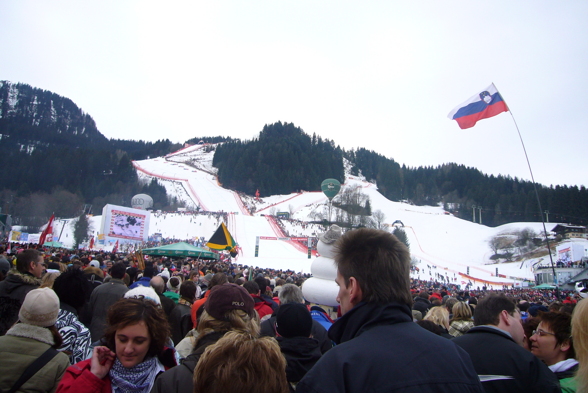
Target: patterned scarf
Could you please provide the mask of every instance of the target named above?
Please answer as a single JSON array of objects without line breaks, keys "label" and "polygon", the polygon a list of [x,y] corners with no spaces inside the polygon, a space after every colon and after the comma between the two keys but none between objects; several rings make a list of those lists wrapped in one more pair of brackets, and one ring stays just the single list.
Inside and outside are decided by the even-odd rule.
[{"label": "patterned scarf", "polygon": [[124,393],[143,392],[148,392],[158,372],[157,361],[157,357],[152,357],[131,368],[125,368],[118,359],[116,359],[109,373],[112,385],[116,388],[113,391]]}]

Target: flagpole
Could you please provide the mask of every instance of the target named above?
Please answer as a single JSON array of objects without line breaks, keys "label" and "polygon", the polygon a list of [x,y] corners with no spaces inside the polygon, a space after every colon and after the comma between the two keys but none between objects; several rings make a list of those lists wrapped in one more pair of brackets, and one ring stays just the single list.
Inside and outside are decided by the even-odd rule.
[{"label": "flagpole", "polygon": [[560,298],[559,293],[559,285],[556,274],[548,235],[547,232],[541,204],[536,184],[524,142],[517,123],[512,111],[503,96],[500,92],[500,95],[505,103],[508,110],[511,115],[521,142],[523,149],[530,173],[536,197],[537,201],[542,224],[546,241],[551,264],[552,271],[553,273],[557,300],[561,299]]}]

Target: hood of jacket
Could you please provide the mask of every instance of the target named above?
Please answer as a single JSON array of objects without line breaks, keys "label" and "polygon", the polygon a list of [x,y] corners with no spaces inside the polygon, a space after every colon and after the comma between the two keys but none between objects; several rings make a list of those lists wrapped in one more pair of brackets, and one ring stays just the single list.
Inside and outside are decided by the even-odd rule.
[{"label": "hood of jacket", "polygon": [[276,338],[283,354],[287,361],[287,369],[286,367],[287,378],[289,382],[299,382],[304,376],[320,358],[322,355],[318,340],[311,338],[302,337],[286,338],[278,336]]},{"label": "hood of jacket", "polygon": [[382,325],[390,325],[398,323],[409,322],[413,322],[411,309],[406,304],[394,303],[372,303],[360,302],[332,325],[328,332],[328,336],[337,344],[350,340],[360,335],[364,332],[374,327]]},{"label": "hood of jacket", "polygon": [[22,273],[14,268],[9,271],[3,285],[5,292],[9,295],[17,289],[23,285],[29,285],[38,286],[41,284],[41,280],[29,274]]}]

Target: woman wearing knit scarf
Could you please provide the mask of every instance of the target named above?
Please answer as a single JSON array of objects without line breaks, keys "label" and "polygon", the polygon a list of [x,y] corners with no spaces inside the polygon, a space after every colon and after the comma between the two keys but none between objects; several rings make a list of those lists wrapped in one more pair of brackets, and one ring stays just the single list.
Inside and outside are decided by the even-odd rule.
[{"label": "woman wearing knit scarf", "polygon": [[106,393],[149,392],[159,374],[175,365],[173,350],[164,347],[169,335],[169,326],[164,312],[156,303],[151,300],[140,298],[124,298],[115,303],[109,310],[107,321],[108,325],[103,340],[106,346],[98,346],[94,348],[92,358],[78,363],[68,368],[61,382],[58,387],[57,392],[74,392],[84,393],[89,392]]}]

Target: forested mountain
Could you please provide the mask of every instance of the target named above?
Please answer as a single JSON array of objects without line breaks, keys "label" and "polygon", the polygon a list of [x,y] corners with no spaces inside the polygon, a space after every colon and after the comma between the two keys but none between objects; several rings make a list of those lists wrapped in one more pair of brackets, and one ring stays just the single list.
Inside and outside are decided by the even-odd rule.
[{"label": "forested mountain", "polygon": [[[153,196],[156,209],[170,207],[164,188],[155,182],[145,185],[139,183],[131,161],[165,155],[182,147],[166,139],[153,142],[107,139],[99,132],[93,119],[67,98],[27,85],[0,81],[0,205],[2,212],[11,214],[23,224],[42,225],[53,212],[59,217],[77,216],[85,204],[92,204],[94,213],[99,213],[105,203],[127,205],[134,194],[143,192]],[[376,183],[380,192],[390,200],[433,205],[442,203],[446,210],[471,221],[475,210],[477,223],[481,212],[483,224],[494,226],[515,221],[540,221],[533,183],[506,176],[488,176],[475,169],[452,163],[431,167],[410,168],[372,151],[360,148],[345,152],[333,142],[316,135],[309,136],[293,124],[279,122],[264,126],[258,137],[249,141],[217,136],[190,138],[188,143],[218,143],[213,162],[218,169],[219,180],[224,187],[254,195],[258,189],[263,196],[301,191],[318,191],[324,178],[334,178],[344,183],[344,157],[352,164],[352,174],[361,175]],[[549,211],[549,221],[588,225],[588,193],[583,186],[538,186],[543,211]]]},{"label": "forested mountain", "polygon": [[34,226],[44,224],[52,213],[62,217],[78,216],[84,205],[92,205],[94,213],[100,213],[104,203],[128,204],[133,195],[149,190],[157,207],[168,205],[165,189],[157,184],[140,185],[131,160],[166,154],[180,147],[167,140],[155,142],[108,140],[98,130],[92,117],[85,113],[70,100],[51,92],[35,88],[25,84],[15,84],[5,81],[0,81],[0,196],[1,212],[11,214],[17,223]]},{"label": "forested mountain", "polygon": [[219,181],[224,187],[241,191],[253,195],[258,189],[261,196],[289,193],[302,190],[311,191],[319,191],[321,182],[326,178],[333,178],[344,182],[343,152],[339,147],[335,147],[334,142],[313,135],[312,138],[291,123],[284,123],[278,122],[270,125],[265,125],[258,138],[251,141],[243,142],[238,140],[226,142],[218,147],[214,156],[213,165],[218,168]]},{"label": "forested mountain", "polygon": [[[477,223],[481,213],[483,225],[497,226],[508,222],[527,221],[540,221],[539,209],[533,183],[506,176],[488,176],[476,169],[452,163],[434,167],[408,168],[374,152],[362,149],[346,153],[346,157],[353,163],[352,173],[356,175],[360,173],[368,179],[377,183],[379,191],[390,200],[397,201],[405,200],[418,205],[434,205],[443,203],[445,209],[462,218],[473,221],[474,205]],[[548,187],[537,184],[542,209],[549,212],[549,221],[566,222],[584,225],[588,224],[588,193],[585,187],[565,186]]]}]

